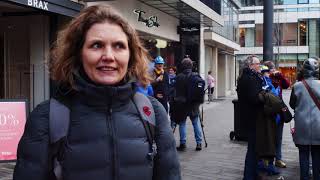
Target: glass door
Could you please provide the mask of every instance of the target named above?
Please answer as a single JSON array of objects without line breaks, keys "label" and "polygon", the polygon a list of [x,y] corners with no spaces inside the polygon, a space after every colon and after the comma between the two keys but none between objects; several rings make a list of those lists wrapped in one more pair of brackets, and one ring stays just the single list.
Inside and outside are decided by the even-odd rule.
[{"label": "glass door", "polygon": [[29,40],[28,29],[26,23],[21,19],[17,18],[13,18],[6,21],[0,21],[1,28],[0,41],[0,99],[25,99],[30,100],[30,69]]}]

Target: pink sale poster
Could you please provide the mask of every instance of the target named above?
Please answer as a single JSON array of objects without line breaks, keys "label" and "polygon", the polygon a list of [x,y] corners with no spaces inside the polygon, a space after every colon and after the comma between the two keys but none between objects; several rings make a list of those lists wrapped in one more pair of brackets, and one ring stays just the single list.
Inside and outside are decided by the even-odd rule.
[{"label": "pink sale poster", "polygon": [[26,102],[21,101],[3,102],[4,101],[0,102],[0,161],[15,160],[16,160],[16,154],[18,144],[21,137],[24,131],[24,127],[26,122]]}]

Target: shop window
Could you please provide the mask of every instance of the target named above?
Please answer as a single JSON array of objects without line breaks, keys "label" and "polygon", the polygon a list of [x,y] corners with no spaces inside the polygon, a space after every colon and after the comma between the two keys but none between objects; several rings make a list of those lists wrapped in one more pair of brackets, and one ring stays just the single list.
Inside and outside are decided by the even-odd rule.
[{"label": "shop window", "polygon": [[261,24],[256,24],[255,40],[255,46],[259,47],[263,46],[263,25]]},{"label": "shop window", "polygon": [[298,0],[298,3],[301,4],[308,4],[309,2],[309,0]]},{"label": "shop window", "polygon": [[274,0],[274,4],[279,5],[286,5],[293,4],[297,4],[297,0]]},{"label": "shop window", "polygon": [[320,3],[320,0],[309,0],[309,3],[312,4],[316,4]]},{"label": "shop window", "polygon": [[296,46],[298,44],[297,41],[297,23],[283,23],[285,24],[280,24],[282,25],[281,29],[282,34],[281,41],[281,45],[286,46]]},{"label": "shop window", "polygon": [[299,46],[306,46],[307,44],[307,21],[300,21],[299,24]]}]

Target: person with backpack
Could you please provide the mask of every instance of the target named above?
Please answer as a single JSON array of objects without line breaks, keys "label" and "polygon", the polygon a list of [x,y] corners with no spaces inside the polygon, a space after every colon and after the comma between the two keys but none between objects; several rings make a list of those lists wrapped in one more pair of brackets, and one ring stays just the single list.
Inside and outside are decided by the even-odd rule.
[{"label": "person with backpack", "polygon": [[142,45],[136,32],[120,14],[116,12],[109,6],[100,5],[84,8],[58,35],[58,39],[51,53],[50,73],[51,77],[59,86],[53,98],[38,105],[31,113],[27,121],[24,133],[19,143],[17,159],[12,180],[108,180],[181,180],[181,173],[174,138],[165,109],[156,99],[136,92],[136,81],[146,87],[149,82],[147,59],[147,52]]},{"label": "person with backpack", "polygon": [[198,151],[202,150],[202,133],[199,116],[200,115],[199,108],[200,104],[202,104],[204,100],[204,95],[205,81],[196,73],[192,73],[193,61],[189,58],[184,58],[181,63],[181,72],[176,77],[176,85],[175,83],[176,94],[174,98],[173,109],[171,116],[173,120],[175,120],[178,125],[179,123],[180,141],[180,146],[176,148],[179,151],[186,151],[186,142],[187,138],[186,133],[186,120],[189,115],[190,120],[191,119],[194,131],[194,135],[196,140],[196,150]]}]

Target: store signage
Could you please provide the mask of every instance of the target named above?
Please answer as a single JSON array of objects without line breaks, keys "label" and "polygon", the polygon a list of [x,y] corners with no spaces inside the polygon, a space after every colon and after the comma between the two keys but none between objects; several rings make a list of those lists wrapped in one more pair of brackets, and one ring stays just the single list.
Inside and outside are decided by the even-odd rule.
[{"label": "store signage", "polygon": [[40,0],[28,0],[28,6],[30,6],[38,8],[44,10],[48,10],[46,11],[50,10],[48,8],[48,2]]},{"label": "store signage", "polygon": [[194,35],[199,34],[200,30],[200,26],[197,24],[182,24],[182,25],[177,27],[177,30],[178,34],[183,34]]},{"label": "store signage", "polygon": [[138,20],[138,22],[142,22],[145,23],[146,26],[150,28],[153,27],[158,27],[161,25],[159,25],[157,16],[151,16],[147,18],[143,17],[143,13],[144,15],[145,13],[144,11],[135,9],[133,12],[136,14],[137,14]]},{"label": "store signage", "polygon": [[19,141],[24,131],[24,127],[26,122],[26,118],[27,110],[26,101],[3,101],[3,99],[0,103],[0,161],[16,160],[16,156],[17,148]]}]

